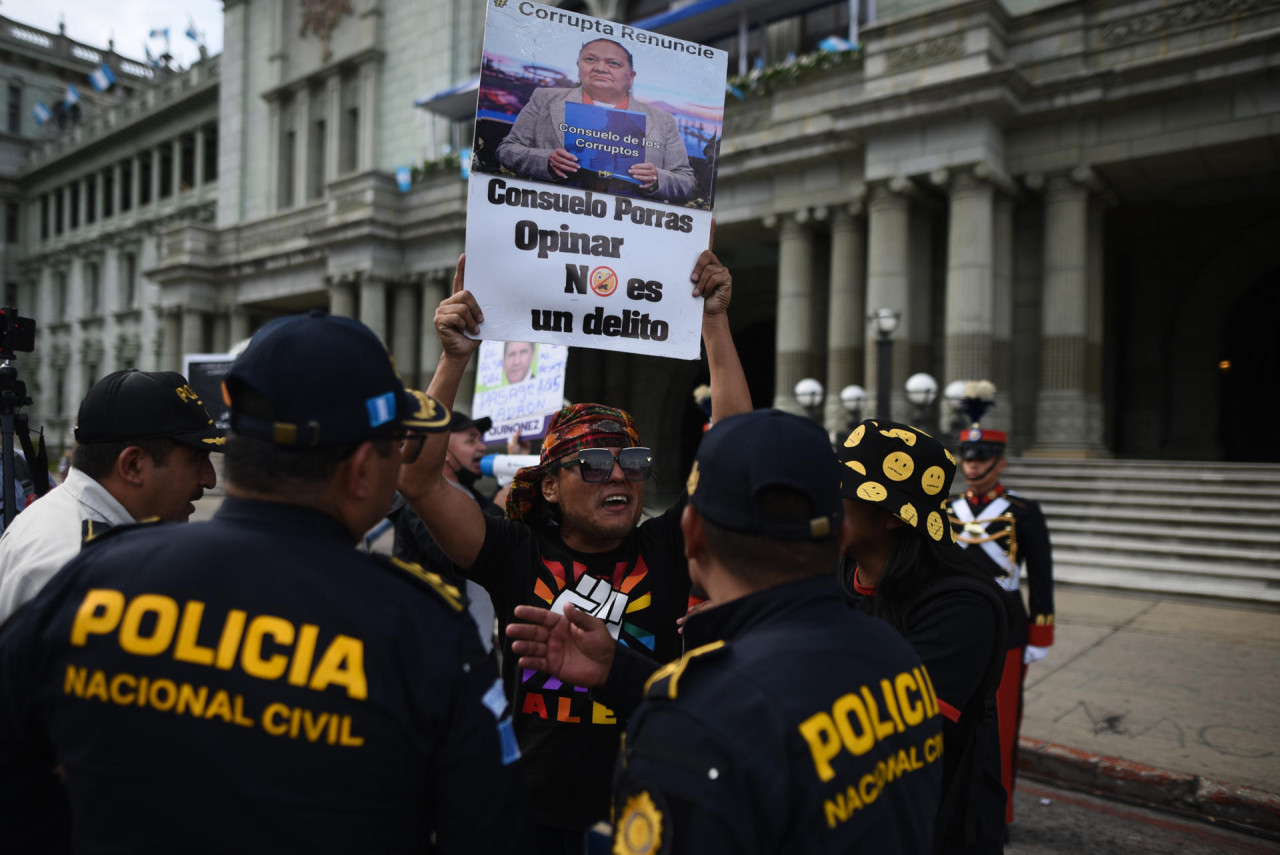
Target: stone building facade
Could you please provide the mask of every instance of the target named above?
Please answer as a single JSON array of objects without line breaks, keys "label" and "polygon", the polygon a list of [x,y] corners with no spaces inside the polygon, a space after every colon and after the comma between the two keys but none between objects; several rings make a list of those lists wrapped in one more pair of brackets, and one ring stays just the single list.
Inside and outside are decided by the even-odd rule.
[{"label": "stone building facade", "polygon": [[[881,307],[902,313],[892,350],[893,388],[920,370],[940,380],[991,378],[1000,391],[990,425],[1011,430],[1018,451],[1053,455],[1262,460],[1278,454],[1238,426],[1280,369],[1263,327],[1280,288],[1280,7],[1270,0],[1068,0],[1050,5],[985,0],[877,5],[873,21],[851,3],[667,3],[604,1],[561,5],[730,49],[732,69],[764,68],[735,82],[744,97],[728,96],[716,201],[716,249],[735,272],[733,323],[758,405],[800,410],[790,392],[799,378],[816,377],[833,393],[854,382],[874,391],[877,366],[866,315]],[[182,353],[224,349],[276,314],[320,306],[358,317],[382,334],[407,380],[424,383],[437,361],[431,319],[463,244],[465,186],[456,173],[437,169],[400,192],[395,168],[437,157],[459,128],[412,105],[417,98],[464,84],[478,66],[482,6],[463,2],[227,0],[224,54],[195,69],[171,108],[133,132],[116,123],[81,142],[100,159],[36,155],[18,182],[28,210],[47,194],[149,153],[153,171],[168,144],[174,164],[216,139],[216,184],[181,186],[147,210],[151,241],[137,244],[138,315],[116,303],[98,322],[83,310],[42,326],[39,412],[46,422],[77,399],[91,366],[105,372],[121,334],[137,336],[137,365],[179,367]],[[704,377],[700,364],[583,350],[570,358],[569,398],[604,400],[631,408],[658,454],[659,491],[674,492],[698,438],[699,419],[688,392]],[[117,276],[131,239],[117,214],[91,224],[102,236],[73,251],[69,233],[38,241],[28,229],[27,281],[54,318],[62,264],[69,280],[96,257],[100,277]],[[824,65],[806,59],[824,35],[854,35],[862,48]],[[834,432],[848,418],[830,393],[821,416]],[[58,404],[47,403],[59,359],[68,369]],[[892,398],[895,418],[914,416],[900,390]],[[86,358],[84,341],[101,341],[101,361]]]}]

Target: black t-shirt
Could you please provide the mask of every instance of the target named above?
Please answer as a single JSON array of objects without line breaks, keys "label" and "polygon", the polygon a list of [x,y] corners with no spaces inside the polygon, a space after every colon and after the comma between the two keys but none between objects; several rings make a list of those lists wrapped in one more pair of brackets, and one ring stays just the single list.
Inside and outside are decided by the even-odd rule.
[{"label": "black t-shirt", "polygon": [[518,668],[504,634],[516,605],[525,604],[561,610],[566,601],[606,620],[618,640],[661,664],[681,656],[681,641],[674,621],[688,610],[690,585],[679,522],[684,502],[636,527],[618,549],[598,554],[576,552],[565,545],[556,526],[535,528],[505,519],[486,518],[487,530],[481,551],[467,576],[489,591],[499,618],[504,680],[512,698],[516,732],[522,749],[535,819],[544,824],[573,829],[586,828],[609,815],[610,780],[624,726],[612,710],[590,697],[586,688],[567,685],[546,674]]},{"label": "black t-shirt", "polygon": [[[328,516],[304,508],[227,498],[212,522],[116,529],[88,546],[0,630],[0,793],[21,792],[58,764],[65,772],[76,852],[518,852],[526,848],[527,800],[496,667],[485,653],[457,592],[419,570],[355,551],[345,528]],[[9,830],[25,828],[9,799],[0,799],[6,853],[15,848]]]}]

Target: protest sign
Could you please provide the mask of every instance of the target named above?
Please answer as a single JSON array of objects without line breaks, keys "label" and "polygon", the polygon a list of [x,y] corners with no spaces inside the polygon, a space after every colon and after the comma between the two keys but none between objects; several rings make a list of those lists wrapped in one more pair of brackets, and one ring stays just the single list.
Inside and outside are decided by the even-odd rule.
[{"label": "protest sign", "polygon": [[522,439],[536,439],[544,437],[552,416],[563,406],[568,347],[524,341],[505,342],[485,340],[479,349],[472,411],[474,418],[491,417],[494,426],[483,435],[486,443],[505,441],[518,430]]},{"label": "protest sign", "polygon": [[483,339],[520,340],[692,359],[700,354],[701,300],[693,297],[690,272],[709,241],[717,156],[721,140],[727,54],[705,46],[525,0],[489,0],[467,214],[467,284],[484,311]]},{"label": "protest sign", "polygon": [[200,399],[218,429],[225,430],[230,429],[230,412],[222,393],[222,383],[235,358],[233,354],[185,354],[183,358],[183,372],[188,380],[188,384]]}]

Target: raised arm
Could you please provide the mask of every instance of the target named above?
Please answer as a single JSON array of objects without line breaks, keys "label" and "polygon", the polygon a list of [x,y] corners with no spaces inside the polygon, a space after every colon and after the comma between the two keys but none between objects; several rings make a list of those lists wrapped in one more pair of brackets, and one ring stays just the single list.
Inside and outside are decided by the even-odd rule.
[{"label": "raised arm", "polygon": [[709,365],[713,423],[731,415],[751,411],[752,405],[750,393],[742,366],[731,333],[727,311],[732,295],[732,276],[710,248],[700,255],[691,276],[694,286],[693,295],[704,297],[702,333]]},{"label": "raised arm", "polygon": [[[486,525],[482,510],[471,497],[448,482],[443,474],[450,433],[429,434],[416,461],[401,467],[398,489],[413,510],[420,517],[443,552],[452,562],[465,570],[473,565],[483,543]],[[434,324],[442,346],[442,353],[429,388],[429,394],[452,409],[467,364],[480,342],[466,336],[465,332],[478,333],[483,316],[473,296],[464,289],[465,255],[458,260],[452,295],[445,299],[436,310]]]}]

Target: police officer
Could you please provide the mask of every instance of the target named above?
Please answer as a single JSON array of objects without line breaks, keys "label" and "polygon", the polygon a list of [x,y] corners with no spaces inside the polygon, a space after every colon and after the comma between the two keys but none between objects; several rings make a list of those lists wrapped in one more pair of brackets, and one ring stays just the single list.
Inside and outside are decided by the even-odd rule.
[{"label": "police officer", "polygon": [[[684,624],[686,655],[650,674],[641,704],[630,716],[622,761],[614,780],[614,851],[618,853],[705,853],[928,852],[938,802],[941,748],[939,703],[918,656],[891,628],[848,607],[833,573],[841,542],[846,537],[836,460],[825,434],[814,422],[774,410],[762,410],[725,418],[705,434],[691,472],[682,524],[692,580],[708,593],[713,606],[690,616]],[[626,692],[617,673],[632,673],[639,658],[620,646],[610,646],[599,621],[570,606],[563,616],[523,605],[516,615],[531,622],[507,627],[524,667],[539,668],[607,694]],[[606,698],[616,711],[628,709],[619,696]]]},{"label": "police officer", "polygon": [[[1053,582],[1051,548],[1046,522],[1039,504],[1007,488],[999,481],[1007,462],[1005,455],[1008,439],[1006,432],[982,428],[979,421],[991,405],[991,391],[967,395],[961,404],[972,420],[971,428],[960,431],[960,467],[968,485],[964,493],[950,498],[949,511],[958,544],[968,550],[991,574],[1003,591],[1010,621],[1004,669],[997,694],[1002,778],[1006,792],[1006,823],[1013,822],[1013,796],[1016,773],[1018,739],[1022,717],[1023,687],[1028,664],[1044,658],[1053,642],[1054,628]],[[1023,600],[1019,582],[1025,567],[1031,610]]]},{"label": "police officer", "polygon": [[[210,523],[117,528],[93,542],[0,634],[0,793],[48,790],[55,765],[64,778],[76,851],[305,852],[515,852],[523,848],[528,822],[523,783],[497,670],[483,652],[458,591],[420,567],[358,552],[352,547],[389,506],[402,460],[421,449],[421,433],[447,430],[450,412],[426,395],[406,391],[379,339],[358,321],[316,313],[274,320],[259,330],[224,380],[232,424],[226,447],[227,498]],[[0,800],[6,851],[23,848],[17,833],[48,804]],[[55,849],[67,839],[25,840],[32,850]]]}]

